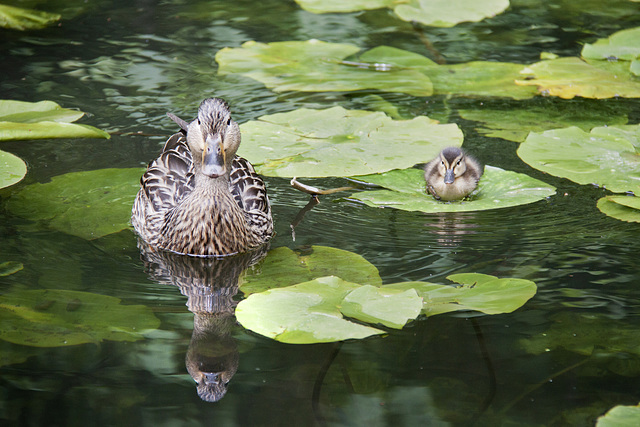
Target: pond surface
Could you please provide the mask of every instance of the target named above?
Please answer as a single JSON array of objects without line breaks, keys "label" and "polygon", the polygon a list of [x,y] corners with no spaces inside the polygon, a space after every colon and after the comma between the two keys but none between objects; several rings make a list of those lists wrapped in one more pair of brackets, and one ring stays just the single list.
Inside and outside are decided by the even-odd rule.
[{"label": "pond surface", "polygon": [[[351,43],[367,49],[386,44],[434,58],[422,35],[388,11],[318,15],[303,11],[292,1],[130,1],[72,2],[61,25],[26,33],[2,31],[0,98],[26,101],[52,100],[67,108],[78,108],[90,114],[81,121],[113,133],[110,140],[62,140],[3,142],[0,148],[22,157],[30,169],[24,181],[2,192],[0,201],[0,260],[22,262],[22,271],[0,278],[0,290],[73,290],[121,298],[123,305],[144,305],[161,321],[142,341],[105,341],[61,347],[26,346],[0,341],[0,418],[4,425],[589,425],[614,405],[637,405],[640,400],[640,224],[618,221],[599,212],[595,202],[607,191],[539,173],[516,157],[516,143],[478,133],[476,123],[461,118],[457,111],[490,108],[556,108],[558,104],[575,105],[576,110],[609,108],[612,114],[625,115],[630,125],[640,122],[640,104],[634,99],[572,100],[538,97],[520,102],[502,98],[414,97],[397,93],[273,93],[258,82],[238,75],[218,76],[214,54],[224,47],[238,47],[248,39],[263,42],[309,39]],[[284,345],[243,329],[229,312],[211,321],[193,314],[195,298],[179,286],[157,279],[142,262],[135,237],[131,229],[95,240],[81,239],[13,215],[5,208],[12,193],[30,184],[75,171],[143,166],[155,157],[176,126],[164,115],[169,110],[184,118],[194,117],[199,102],[210,95],[227,99],[239,124],[266,114],[339,105],[351,109],[373,109],[369,104],[374,94],[395,105],[404,117],[423,115],[459,125],[465,134],[464,146],[483,163],[522,172],[558,188],[556,195],[532,205],[460,214],[428,214],[375,208],[341,200],[341,193],[322,197],[320,204],[306,214],[292,238],[290,224],[307,203],[307,196],[289,187],[289,179],[267,178],[277,233],[270,246],[304,251],[314,244],[356,252],[378,268],[383,282],[428,281],[447,284],[445,276],[466,271],[534,280],[538,293],[515,313],[490,316],[475,312],[423,317],[385,336],[333,344]],[[424,35],[450,64],[477,60],[534,63],[544,51],[562,56],[579,56],[581,44],[640,25],[639,2],[514,1],[505,13],[478,23],[464,23],[451,28],[424,28]],[[222,354],[232,376],[226,394],[215,404],[200,398],[187,368],[199,352]],[[345,179],[310,179],[304,182],[325,188],[345,186]]]}]

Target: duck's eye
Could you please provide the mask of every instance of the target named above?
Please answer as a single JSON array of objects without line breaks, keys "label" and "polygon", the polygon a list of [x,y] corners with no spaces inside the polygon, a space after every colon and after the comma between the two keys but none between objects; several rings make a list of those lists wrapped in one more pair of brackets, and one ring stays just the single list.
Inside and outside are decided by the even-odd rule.
[{"label": "duck's eye", "polygon": [[230,117],[227,121],[227,126],[230,126],[231,122],[231,118]]},{"label": "duck's eye", "polygon": [[462,160],[458,160],[456,164],[456,165],[460,165],[461,161]]},{"label": "duck's eye", "polygon": [[445,163],[443,160],[441,163],[444,167]]},{"label": "duck's eye", "polygon": [[201,122],[199,118],[197,120],[198,125],[201,125]]}]

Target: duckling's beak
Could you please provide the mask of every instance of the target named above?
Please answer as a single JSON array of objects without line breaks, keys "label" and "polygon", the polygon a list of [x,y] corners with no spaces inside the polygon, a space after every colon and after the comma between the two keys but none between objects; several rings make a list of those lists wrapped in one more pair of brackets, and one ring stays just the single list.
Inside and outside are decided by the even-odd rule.
[{"label": "duckling's beak", "polygon": [[225,174],[226,170],[225,165],[225,153],[220,134],[218,134],[207,136],[204,150],[202,156],[202,172],[206,175],[212,178],[216,178]]},{"label": "duckling's beak", "polygon": [[455,179],[455,175],[453,169],[448,169],[445,171],[444,182],[446,184],[451,184],[453,183]]}]

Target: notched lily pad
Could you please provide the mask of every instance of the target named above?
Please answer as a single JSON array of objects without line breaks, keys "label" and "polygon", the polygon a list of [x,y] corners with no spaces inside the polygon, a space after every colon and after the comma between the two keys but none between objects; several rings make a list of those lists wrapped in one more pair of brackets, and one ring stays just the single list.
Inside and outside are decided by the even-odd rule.
[{"label": "notched lily pad", "polygon": [[616,427],[640,425],[640,404],[635,406],[618,405],[608,411],[605,415],[601,416],[597,419],[596,427]]},{"label": "notched lily pad", "polygon": [[555,194],[555,188],[526,175],[490,166],[485,166],[485,171],[479,183],[477,188],[468,200],[447,203],[438,201],[426,192],[426,186],[422,170],[414,169],[396,170],[382,174],[357,177],[357,180],[382,186],[386,189],[359,192],[349,195],[348,199],[362,202],[369,206],[376,207],[387,207],[410,211],[419,211],[432,213],[441,212],[454,212],[475,211],[508,207],[531,203]]},{"label": "notched lily pad", "polygon": [[36,183],[27,186],[12,196],[7,203],[8,208],[16,215],[36,221],[45,221],[54,229],[87,239],[93,239],[117,232],[129,226],[132,204],[139,188],[139,180],[144,170],[139,168],[129,169],[104,169],[82,172],[74,172],[54,177],[47,183]]},{"label": "notched lily pad", "polygon": [[597,206],[600,211],[608,216],[627,222],[640,222],[640,197],[620,196],[608,196],[598,199]]},{"label": "notched lily pad", "polygon": [[27,168],[25,162],[18,157],[10,153],[6,152],[0,150],[0,188],[8,187],[22,180],[27,172]]},{"label": "notched lily pad", "polygon": [[34,103],[10,100],[0,100],[0,141],[7,140],[23,140],[57,138],[102,138],[109,139],[110,135],[106,132],[88,125],[70,123],[82,117],[85,113],[75,110],[65,109],[51,101],[43,101]]},{"label": "notched lily pad", "polygon": [[86,343],[97,343],[104,340],[123,341],[135,341],[143,338],[143,334],[146,330],[158,328],[160,322],[148,307],[140,305],[122,305],[120,299],[114,297],[83,292],[64,290],[22,290],[0,295],[0,339],[17,344],[36,347],[54,347],[74,345]]},{"label": "notched lily pad", "polygon": [[569,179],[580,184],[597,184],[615,192],[625,192],[630,191],[640,195],[640,156],[638,152],[640,145],[640,125],[625,125],[623,126],[597,127],[588,132],[575,127],[547,131],[540,133],[530,133],[525,142],[516,150],[521,159],[533,167],[549,174]]},{"label": "notched lily pad", "polygon": [[339,276],[347,281],[367,285],[380,286],[382,282],[376,267],[361,256],[352,252],[334,248],[314,245],[309,248],[294,251],[286,247],[281,247],[270,250],[266,258],[252,270],[248,271],[241,283],[240,290],[246,295],[271,289],[289,286],[326,276]]},{"label": "notched lily pad", "polygon": [[[421,161],[428,161],[446,146],[460,146],[464,137],[456,124],[441,124],[422,115],[410,120],[393,120],[383,113],[358,110],[346,110],[340,106],[322,110],[303,109],[260,117],[241,126],[243,141],[238,154],[250,160],[261,175],[291,177],[317,177],[362,175],[409,167]],[[391,150],[392,146],[402,146],[402,150]]]}]

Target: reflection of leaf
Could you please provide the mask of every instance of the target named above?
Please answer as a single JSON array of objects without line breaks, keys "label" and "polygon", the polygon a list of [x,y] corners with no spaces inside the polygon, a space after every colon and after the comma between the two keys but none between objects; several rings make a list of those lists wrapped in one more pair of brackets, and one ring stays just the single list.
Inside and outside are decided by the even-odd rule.
[{"label": "reflection of leaf", "polygon": [[144,170],[137,168],[129,169],[104,169],[82,172],[74,172],[53,177],[51,182],[31,184],[12,196],[8,203],[9,209],[17,215],[37,221],[48,221],[51,227],[60,231],[88,239],[92,239],[116,232],[128,227],[132,204],[139,187],[139,179]]},{"label": "reflection of leaf", "polygon": [[607,196],[598,200],[597,206],[600,211],[609,216],[623,221],[632,222],[640,222],[640,197],[618,196]]},{"label": "reflection of leaf", "polygon": [[[461,146],[463,136],[456,124],[439,124],[425,116],[420,116],[410,120],[393,120],[383,113],[357,110],[346,110],[340,106],[322,110],[301,109],[290,112],[268,115],[242,125],[243,142],[238,153],[253,163],[259,173],[270,176],[299,177],[352,176],[387,171],[393,169],[409,167],[421,161],[428,161],[446,146]],[[391,145],[402,146],[401,150],[390,150]]]},{"label": "reflection of leaf", "polygon": [[416,169],[396,170],[382,174],[357,177],[358,180],[376,184],[386,188],[382,190],[357,192],[352,194],[347,198],[358,200],[370,206],[377,207],[388,207],[411,211],[436,212],[455,212],[472,211],[501,208],[531,203],[542,199],[555,193],[555,188],[526,175],[489,166],[486,166],[484,174],[481,179],[477,188],[469,200],[447,203],[435,200],[432,196],[426,193],[426,186],[422,170]]},{"label": "reflection of leaf", "polygon": [[524,86],[536,86],[541,93],[568,99],[578,96],[599,99],[617,97],[640,97],[640,83],[628,70],[609,63],[605,61],[597,61],[592,64],[575,57],[568,57],[542,61],[528,66],[521,72],[523,79],[517,80],[516,84]]},{"label": "reflection of leaf", "polygon": [[334,0],[330,1],[320,0],[295,0],[303,9],[315,13],[351,12],[376,9],[385,7],[393,9],[400,19],[407,21],[416,21],[426,25],[440,27],[451,27],[462,22],[476,22],[503,12],[509,5],[509,0],[412,0],[400,2],[396,0]]},{"label": "reflection of leaf", "polygon": [[482,122],[482,126],[477,128],[478,131],[490,137],[500,138],[517,142],[523,142],[530,131],[537,132],[570,126],[576,126],[587,131],[596,126],[607,125],[619,125],[627,123],[627,116],[616,108],[608,104],[597,104],[573,101],[567,105],[567,100],[559,103],[529,106],[525,109],[490,109],[486,108],[469,110],[459,110],[458,112],[464,119]]},{"label": "reflection of leaf", "polygon": [[92,126],[75,124],[70,124],[83,116],[83,112],[63,108],[51,101],[43,101],[34,103],[9,100],[0,100],[0,140],[20,140],[54,138],[110,138],[109,134]]},{"label": "reflection of leaf", "polygon": [[14,7],[0,4],[0,27],[18,30],[41,29],[61,19],[61,15],[36,10]]},{"label": "reflection of leaf", "polygon": [[27,171],[26,165],[22,159],[10,153],[6,152],[0,150],[0,188],[6,187],[14,184],[23,179]]},{"label": "reflection of leaf", "polygon": [[606,59],[615,58],[629,61],[640,58],[640,27],[639,27],[616,32],[607,38],[597,40],[594,44],[585,44],[581,53],[582,57],[590,59]]},{"label": "reflection of leaf", "polygon": [[23,269],[23,264],[19,262],[12,261],[8,261],[6,262],[0,263],[0,277],[5,276],[7,276],[15,273]]},{"label": "reflection of leaf", "polygon": [[146,306],[136,305],[120,305],[120,299],[114,297],[83,292],[64,290],[22,290],[0,296],[0,339],[17,344],[38,347],[56,347],[103,341],[101,340],[132,341],[141,339],[143,331],[157,328],[160,322]]},{"label": "reflection of leaf", "polygon": [[604,415],[599,417],[596,424],[596,427],[618,427],[640,425],[640,403],[639,405],[633,406],[618,405],[611,409]]},{"label": "reflection of leaf", "polygon": [[596,127],[590,133],[574,127],[529,134],[525,142],[516,150],[521,159],[533,167],[547,173],[569,179],[580,184],[597,184],[615,192],[632,191],[636,194],[640,194],[640,157],[637,151],[640,147],[640,125]]},{"label": "reflection of leaf", "polygon": [[323,246],[313,246],[309,249],[304,251],[294,251],[286,247],[281,247],[273,249],[259,266],[258,271],[249,270],[242,282],[240,289],[245,295],[273,288],[285,287],[304,282],[320,277],[334,275],[342,277],[347,281],[378,286],[382,284],[377,268],[361,256],[352,252]]}]

